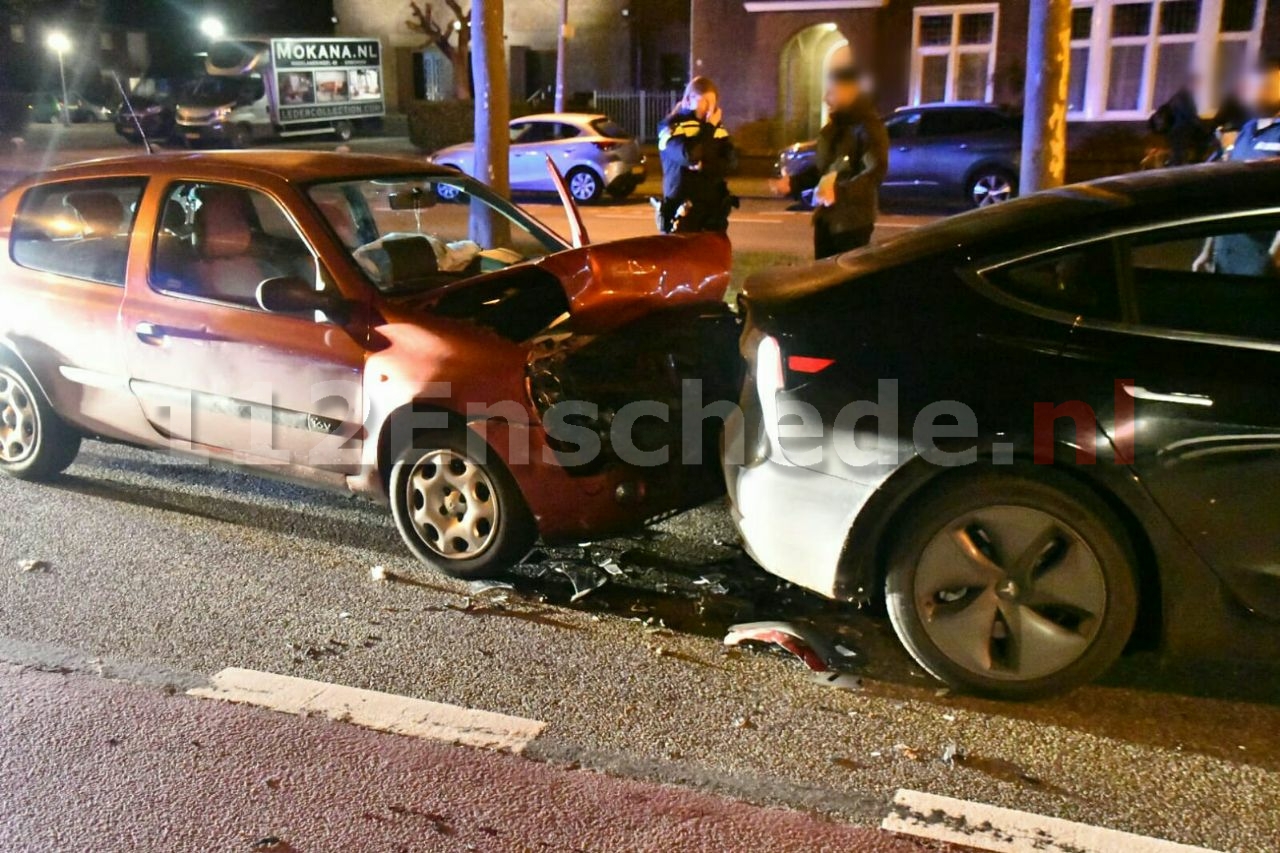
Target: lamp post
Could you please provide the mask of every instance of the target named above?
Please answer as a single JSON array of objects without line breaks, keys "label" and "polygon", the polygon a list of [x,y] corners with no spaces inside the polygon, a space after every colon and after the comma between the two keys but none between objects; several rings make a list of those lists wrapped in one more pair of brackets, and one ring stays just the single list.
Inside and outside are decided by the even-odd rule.
[{"label": "lamp post", "polygon": [[557,113],[564,113],[566,106],[566,69],[568,41],[571,35],[571,31],[568,21],[568,0],[561,0],[560,7],[560,25],[558,31],[556,73],[554,100],[554,108]]},{"label": "lamp post", "polygon": [[225,25],[219,18],[212,16],[206,16],[200,22],[199,26],[200,30],[209,40],[214,41],[222,39],[226,33],[226,29]]},{"label": "lamp post", "polygon": [[64,54],[71,50],[72,45],[65,33],[56,30],[49,33],[46,40],[47,47],[56,53],[58,60],[62,94],[61,109],[63,124],[70,125],[70,119],[67,84],[65,73]]}]

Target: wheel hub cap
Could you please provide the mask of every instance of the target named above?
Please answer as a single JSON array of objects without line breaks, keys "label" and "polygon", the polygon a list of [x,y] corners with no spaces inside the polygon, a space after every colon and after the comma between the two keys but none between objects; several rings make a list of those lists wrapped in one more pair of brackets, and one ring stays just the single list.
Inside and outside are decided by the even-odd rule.
[{"label": "wheel hub cap", "polygon": [[414,527],[420,539],[433,553],[450,560],[474,559],[490,547],[496,536],[500,514],[493,484],[486,472],[466,456],[447,450],[437,450],[425,454],[414,464],[405,486],[408,505]]},{"label": "wheel hub cap", "polygon": [[1007,680],[1030,680],[1050,676],[1077,661],[1093,643],[1106,610],[1106,581],[1099,560],[1083,538],[1072,528],[1051,514],[1025,506],[993,506],[966,514],[942,528],[923,550],[916,570],[914,596],[927,635],[950,661],[983,677]]},{"label": "wheel hub cap", "polygon": [[24,461],[35,451],[39,437],[39,421],[30,391],[8,370],[0,370],[0,462],[14,464]]}]

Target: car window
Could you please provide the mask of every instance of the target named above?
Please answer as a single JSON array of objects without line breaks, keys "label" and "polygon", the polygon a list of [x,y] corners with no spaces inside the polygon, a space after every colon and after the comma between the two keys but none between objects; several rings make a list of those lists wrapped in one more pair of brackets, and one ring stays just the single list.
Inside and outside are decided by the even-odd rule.
[{"label": "car window", "polygon": [[987,280],[1009,295],[1042,308],[1092,319],[1119,320],[1118,286],[1114,245],[1109,241],[1101,241],[1011,264],[988,273]]},{"label": "car window", "polygon": [[890,139],[904,139],[916,135],[921,119],[921,113],[905,113],[895,115],[886,122],[886,128]]},{"label": "car window", "polygon": [[34,187],[24,195],[11,231],[10,250],[13,261],[21,266],[46,272],[113,285],[123,285],[125,281],[129,244],[138,204],[146,184],[146,178],[117,179],[63,182]]},{"label": "car window", "polygon": [[185,182],[172,185],[166,191],[156,237],[150,275],[151,285],[158,290],[213,300],[242,307],[257,308],[257,287],[268,278],[297,277],[319,286],[317,262],[311,250],[278,203],[259,191],[227,184]]},{"label": "car window", "polygon": [[1280,216],[1213,221],[1129,237],[1126,246],[1127,267],[1140,324],[1148,326],[1199,333],[1280,341]]},{"label": "car window", "polygon": [[511,143],[516,144],[534,144],[547,142],[556,138],[558,123],[552,122],[535,121],[511,126]]},{"label": "car window", "polygon": [[[565,246],[512,205],[493,195],[467,177],[403,175],[316,184],[308,189],[308,194],[359,267],[376,287],[385,292],[423,291],[484,272],[496,270],[561,250]],[[498,227],[489,230],[478,225],[491,214]]]},{"label": "car window", "polygon": [[1009,126],[1009,120],[995,111],[981,109],[938,109],[924,112],[919,132],[923,136],[937,136],[983,132],[1000,129]]},{"label": "car window", "polygon": [[566,140],[575,138],[581,135],[581,130],[577,127],[571,124],[562,122],[557,124],[556,139],[561,140]]},{"label": "car window", "polygon": [[600,136],[611,139],[629,139],[633,136],[613,120],[606,118],[599,118],[591,121],[591,126],[596,132]]}]

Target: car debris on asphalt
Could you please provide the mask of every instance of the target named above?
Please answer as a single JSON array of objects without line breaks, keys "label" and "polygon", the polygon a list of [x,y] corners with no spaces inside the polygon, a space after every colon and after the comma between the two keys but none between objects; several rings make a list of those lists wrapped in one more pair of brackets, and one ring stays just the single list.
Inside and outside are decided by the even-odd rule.
[{"label": "car debris on asphalt", "polygon": [[805,627],[794,623],[778,621],[762,621],[731,626],[724,639],[725,646],[736,646],[747,641],[778,645],[798,658],[813,672],[823,673],[832,671],[833,652],[825,642],[812,631]]}]

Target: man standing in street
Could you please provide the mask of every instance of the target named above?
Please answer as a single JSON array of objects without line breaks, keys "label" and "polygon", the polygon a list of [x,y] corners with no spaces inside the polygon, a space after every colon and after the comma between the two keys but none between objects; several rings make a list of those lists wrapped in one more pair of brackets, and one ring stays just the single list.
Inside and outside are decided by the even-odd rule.
[{"label": "man standing in street", "polygon": [[878,192],[888,168],[888,134],[870,99],[862,90],[860,72],[850,61],[832,67],[828,75],[825,99],[831,116],[818,136],[816,164],[821,177],[814,193],[815,256],[820,260],[869,244],[878,214]]}]

